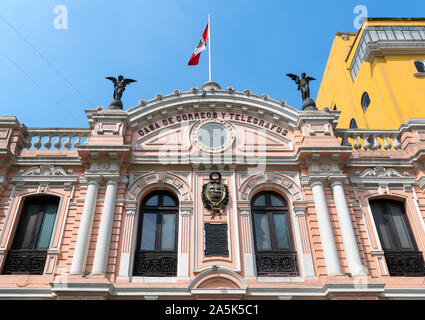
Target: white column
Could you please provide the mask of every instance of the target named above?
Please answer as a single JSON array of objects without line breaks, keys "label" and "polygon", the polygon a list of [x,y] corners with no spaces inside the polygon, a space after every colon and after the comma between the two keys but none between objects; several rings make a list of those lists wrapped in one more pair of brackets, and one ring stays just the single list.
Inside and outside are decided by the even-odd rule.
[{"label": "white column", "polygon": [[87,191],[82,214],[77,239],[76,246],[74,251],[70,274],[81,274],[85,271],[85,267],[92,225],[97,198],[98,190],[98,182],[95,180],[90,180],[88,183]]},{"label": "white column", "polygon": [[105,197],[98,237],[96,247],[93,265],[91,274],[105,274],[107,266],[111,235],[113,223],[116,197],[117,192],[118,182],[114,180],[109,180],[107,184]]},{"label": "white column", "polygon": [[313,194],[316,212],[319,228],[320,236],[324,253],[325,261],[327,272],[329,276],[337,275],[341,275],[341,272],[339,260],[330,219],[324,191],[324,187],[322,182],[317,180],[312,182],[311,186]]},{"label": "white column", "polygon": [[343,185],[342,181],[338,180],[331,181],[331,186],[333,193],[340,228],[342,236],[343,244],[348,265],[349,271],[352,275],[359,275],[364,274],[364,269],[362,265],[360,256],[355,236],[353,227],[344,192]]}]

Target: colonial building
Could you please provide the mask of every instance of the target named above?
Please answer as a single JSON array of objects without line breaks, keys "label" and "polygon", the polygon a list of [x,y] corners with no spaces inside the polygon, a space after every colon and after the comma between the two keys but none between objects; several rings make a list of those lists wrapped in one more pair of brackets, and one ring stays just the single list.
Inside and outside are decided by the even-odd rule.
[{"label": "colonial building", "polygon": [[338,32],[335,37],[317,97],[317,105],[322,108],[327,107],[342,111],[338,128],[396,129],[410,118],[425,118],[425,109],[422,104],[425,99],[425,18],[366,18],[358,32]]},{"label": "colonial building", "polygon": [[202,298],[273,299],[376,299],[425,298],[424,254],[425,246],[425,166],[425,119],[410,119],[396,130],[336,129],[341,110],[301,111],[263,95],[259,96],[248,90],[241,92],[211,82],[187,92],[176,91],[167,95],[158,94],[150,101],[141,100],[138,105],[125,111],[113,108],[86,110],[89,126],[85,128],[34,128],[25,126],[14,117],[0,117],[1,192],[0,209],[0,298],[88,299],[198,299]]}]

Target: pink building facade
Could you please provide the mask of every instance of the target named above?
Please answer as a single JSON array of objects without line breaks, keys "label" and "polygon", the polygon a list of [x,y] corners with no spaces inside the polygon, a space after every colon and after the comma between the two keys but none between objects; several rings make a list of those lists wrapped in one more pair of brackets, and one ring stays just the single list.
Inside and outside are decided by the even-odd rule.
[{"label": "pink building facade", "polygon": [[[126,111],[105,109],[86,110],[89,128],[32,128],[20,123],[15,117],[0,117],[0,272],[0,298],[37,299],[389,299],[425,299],[425,275],[423,253],[425,249],[425,165],[425,119],[410,119],[397,130],[335,129],[340,111],[300,111],[264,95],[259,96],[249,91],[237,92],[230,87],[224,90],[215,83],[206,83],[201,89],[193,88],[187,92],[175,91],[169,95],[158,95],[150,101],[141,100],[137,106]],[[216,192],[222,206],[215,211],[207,207]],[[215,189],[208,190],[212,179]]]}]

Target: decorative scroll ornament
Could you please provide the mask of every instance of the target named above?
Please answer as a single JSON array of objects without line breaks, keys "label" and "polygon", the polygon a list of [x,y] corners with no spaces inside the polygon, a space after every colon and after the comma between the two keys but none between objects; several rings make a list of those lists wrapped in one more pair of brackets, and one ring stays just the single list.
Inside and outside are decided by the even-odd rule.
[{"label": "decorative scroll ornament", "polygon": [[227,185],[224,185],[221,181],[221,174],[217,172],[212,172],[209,177],[211,181],[203,185],[202,190],[202,198],[204,207],[212,212],[212,216],[213,220],[216,215],[221,216],[222,212],[228,203],[229,199],[229,194]]},{"label": "decorative scroll ornament", "polygon": [[404,173],[404,175],[400,174],[397,170],[390,168],[387,169],[383,167],[374,167],[376,168],[367,169],[360,174],[359,172],[356,172],[356,175],[358,175],[361,177],[376,177],[380,178],[389,177],[401,177],[408,176],[408,174]]},{"label": "decorative scroll ornament", "polygon": [[33,167],[25,171],[20,169],[19,174],[23,176],[62,176],[73,175],[73,170],[68,170],[66,171],[62,168],[57,166],[51,165],[50,166],[46,165],[43,165],[39,167]]}]

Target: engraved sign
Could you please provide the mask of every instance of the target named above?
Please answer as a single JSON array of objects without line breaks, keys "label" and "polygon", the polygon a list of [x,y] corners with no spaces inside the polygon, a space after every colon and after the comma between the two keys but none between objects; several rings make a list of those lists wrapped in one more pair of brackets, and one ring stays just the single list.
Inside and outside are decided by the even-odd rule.
[{"label": "engraved sign", "polygon": [[205,223],[205,256],[229,256],[227,237],[227,224],[215,224]]}]

